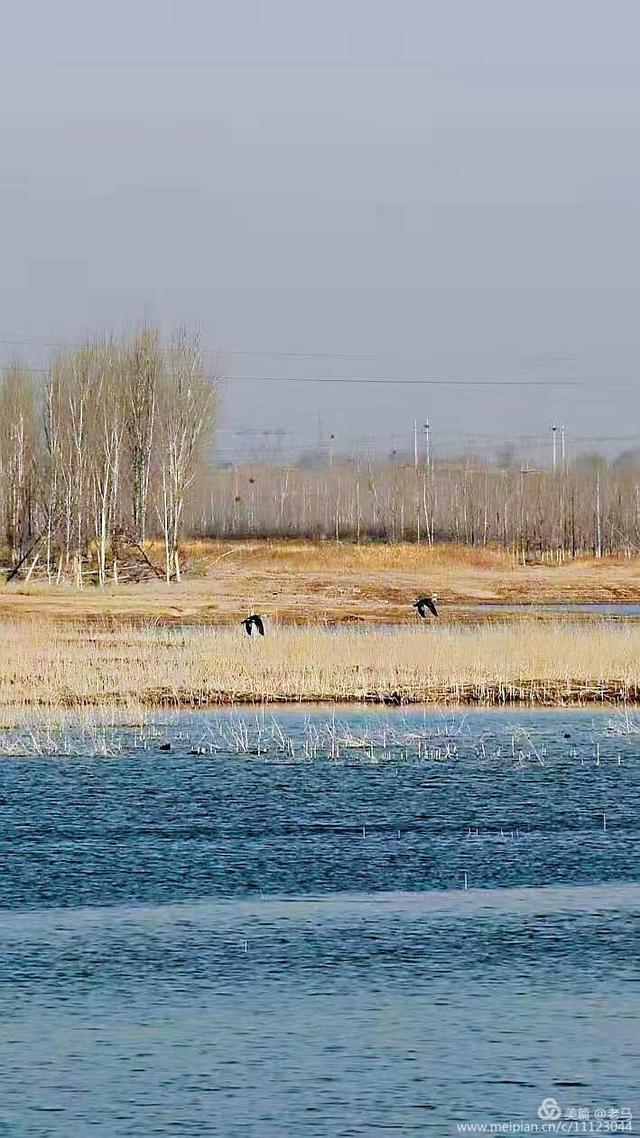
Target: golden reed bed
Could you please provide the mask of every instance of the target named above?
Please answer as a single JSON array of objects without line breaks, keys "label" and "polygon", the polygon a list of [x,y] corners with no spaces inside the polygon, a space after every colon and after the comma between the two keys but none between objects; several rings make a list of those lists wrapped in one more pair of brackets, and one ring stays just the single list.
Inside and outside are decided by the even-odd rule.
[{"label": "golden reed bed", "polygon": [[247,702],[315,701],[497,705],[512,704],[547,706],[600,702],[610,703],[637,702],[640,697],[640,627],[600,622],[587,627],[566,622],[556,626],[528,621],[502,626],[428,626],[388,632],[285,628],[271,625],[266,639],[246,638],[240,629],[197,629],[186,633],[165,628],[120,625],[114,629],[21,620],[0,625],[0,708],[23,714],[41,708],[53,713],[72,708],[130,708],[190,707]]}]

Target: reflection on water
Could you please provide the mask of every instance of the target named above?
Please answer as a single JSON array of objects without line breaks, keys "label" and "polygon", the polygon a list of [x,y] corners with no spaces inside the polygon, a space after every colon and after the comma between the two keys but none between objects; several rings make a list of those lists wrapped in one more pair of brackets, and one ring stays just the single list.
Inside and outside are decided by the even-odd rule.
[{"label": "reflection on water", "polygon": [[[232,739],[234,716],[183,717],[158,729],[154,748],[131,736],[112,757],[12,758],[1,760],[0,995],[0,1133],[19,1136],[120,1135],[284,1135],[455,1134],[457,1121],[536,1121],[540,1100],[553,1094],[563,1106],[640,1108],[638,1090],[639,742],[633,726],[590,713],[434,715],[386,713],[312,717],[317,732],[329,726],[353,739],[376,738],[372,753],[291,762],[275,744],[266,754],[191,753],[196,738]],[[300,742],[311,729],[308,716],[293,711],[276,716],[280,735]],[[440,737],[457,745],[436,758],[415,740]]]}]

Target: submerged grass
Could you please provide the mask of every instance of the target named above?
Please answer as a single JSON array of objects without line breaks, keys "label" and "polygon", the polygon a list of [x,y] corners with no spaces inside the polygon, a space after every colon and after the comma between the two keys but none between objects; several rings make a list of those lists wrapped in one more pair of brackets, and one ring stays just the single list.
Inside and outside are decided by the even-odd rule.
[{"label": "submerged grass", "polygon": [[204,629],[188,632],[148,626],[120,624],[114,628],[25,621],[0,625],[3,647],[0,663],[0,725],[27,719],[37,710],[54,715],[98,709],[103,717],[115,708],[119,715],[139,716],[145,709],[198,707],[251,702],[349,702],[554,706],[593,703],[636,703],[640,698],[640,626],[623,626],[602,620],[592,625],[523,621],[506,625],[430,626],[384,632],[287,628],[272,624],[265,639],[247,638],[240,629]]}]

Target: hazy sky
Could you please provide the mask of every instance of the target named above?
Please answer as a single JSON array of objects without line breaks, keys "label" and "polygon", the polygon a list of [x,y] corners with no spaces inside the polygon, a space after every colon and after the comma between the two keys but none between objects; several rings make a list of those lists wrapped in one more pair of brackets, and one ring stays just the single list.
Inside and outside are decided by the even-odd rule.
[{"label": "hazy sky", "polygon": [[[432,422],[434,439],[444,447],[460,436],[548,435],[551,421],[565,419],[572,444],[585,450],[595,434],[623,441],[640,427],[640,227],[639,223],[640,7],[636,0],[404,0],[114,0],[22,0],[4,7],[0,40],[0,351],[42,366],[51,341],[74,340],[97,328],[121,329],[146,317],[168,328],[179,321],[198,331],[226,381],[219,439],[220,456],[278,442],[270,432],[282,427],[297,450],[334,432],[336,448],[377,443],[383,449],[411,445],[414,417]],[[354,385],[265,381],[267,377],[511,380],[525,386]],[[577,386],[540,386],[542,380],[580,380]]]}]

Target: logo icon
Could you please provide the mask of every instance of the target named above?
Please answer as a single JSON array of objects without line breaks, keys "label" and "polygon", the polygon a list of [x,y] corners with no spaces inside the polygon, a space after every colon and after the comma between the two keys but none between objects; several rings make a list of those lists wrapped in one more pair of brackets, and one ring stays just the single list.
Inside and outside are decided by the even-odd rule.
[{"label": "logo icon", "polygon": [[556,1099],[552,1097],[546,1097],[541,1103],[537,1112],[539,1119],[546,1121],[554,1121],[560,1119],[562,1115],[562,1111]]}]

